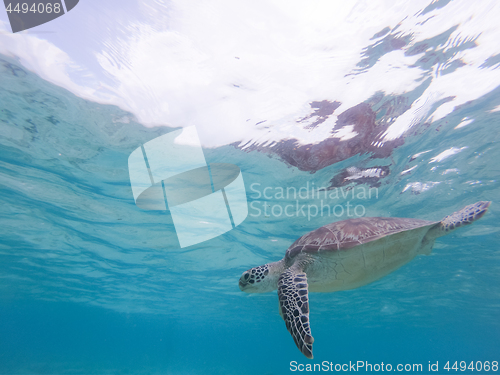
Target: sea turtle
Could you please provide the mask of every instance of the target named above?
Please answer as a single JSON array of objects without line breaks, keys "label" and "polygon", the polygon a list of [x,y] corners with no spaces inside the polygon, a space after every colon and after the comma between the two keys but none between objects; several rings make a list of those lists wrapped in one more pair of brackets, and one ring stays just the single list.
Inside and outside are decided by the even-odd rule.
[{"label": "sea turtle", "polygon": [[312,346],[314,341],[310,330],[308,292],[331,292],[356,288],[377,280],[397,269],[411,260],[418,254],[430,254],[435,239],[444,235],[461,226],[469,224],[483,216],[491,202],[480,201],[450,215],[439,222],[405,218],[366,217],[350,219],[325,225],[300,237],[289,247],[283,259],[279,261],[252,268],[244,272],[239,280],[239,286],[242,291],[250,293],[264,293],[278,289],[279,303],[279,311],[299,350],[308,358],[313,358]]}]

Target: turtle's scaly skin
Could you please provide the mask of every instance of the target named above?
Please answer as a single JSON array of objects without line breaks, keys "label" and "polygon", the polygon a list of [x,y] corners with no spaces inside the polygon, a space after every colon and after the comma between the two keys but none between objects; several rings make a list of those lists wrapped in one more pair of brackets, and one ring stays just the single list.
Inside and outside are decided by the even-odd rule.
[{"label": "turtle's scaly skin", "polygon": [[482,201],[468,206],[436,222],[415,219],[393,218],[357,218],[329,224],[308,233],[301,237],[290,246],[282,260],[253,268],[244,272],[239,281],[240,290],[251,293],[261,293],[278,289],[280,313],[299,350],[308,358],[313,358],[312,349],[313,339],[309,323],[309,308],[308,291],[329,292],[356,288],[374,281],[394,271],[414,258],[417,254],[430,254],[435,239],[446,234],[459,227],[469,224],[483,216],[491,203]]}]

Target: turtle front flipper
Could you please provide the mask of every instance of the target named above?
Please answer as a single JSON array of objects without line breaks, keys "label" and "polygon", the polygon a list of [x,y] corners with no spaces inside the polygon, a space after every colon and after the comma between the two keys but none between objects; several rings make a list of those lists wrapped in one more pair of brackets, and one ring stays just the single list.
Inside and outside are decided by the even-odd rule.
[{"label": "turtle front flipper", "polygon": [[307,278],[306,273],[296,267],[292,267],[283,272],[279,277],[278,286],[278,291],[280,310],[280,314],[284,320],[288,329],[300,351],[308,358],[313,359],[312,346],[314,339],[311,334],[309,322],[309,312],[308,289]]}]

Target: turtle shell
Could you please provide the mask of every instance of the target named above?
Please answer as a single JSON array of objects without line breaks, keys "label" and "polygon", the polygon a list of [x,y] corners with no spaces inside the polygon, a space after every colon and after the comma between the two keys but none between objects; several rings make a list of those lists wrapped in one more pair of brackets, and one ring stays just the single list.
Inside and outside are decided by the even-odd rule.
[{"label": "turtle shell", "polygon": [[358,245],[367,243],[381,238],[390,235],[422,227],[435,225],[440,222],[435,222],[417,219],[403,218],[365,217],[350,219],[328,224],[304,235],[295,241],[288,249],[285,256],[289,258],[295,257],[298,253],[314,253],[326,251],[338,251],[350,249]]}]

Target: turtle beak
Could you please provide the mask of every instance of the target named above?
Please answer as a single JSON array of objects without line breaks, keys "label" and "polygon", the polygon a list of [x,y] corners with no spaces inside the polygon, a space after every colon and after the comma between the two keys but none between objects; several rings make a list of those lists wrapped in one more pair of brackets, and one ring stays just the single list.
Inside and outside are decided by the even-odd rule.
[{"label": "turtle beak", "polygon": [[241,279],[239,281],[239,287],[241,291],[244,291],[244,289],[246,285],[246,284],[243,283]]}]

